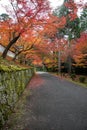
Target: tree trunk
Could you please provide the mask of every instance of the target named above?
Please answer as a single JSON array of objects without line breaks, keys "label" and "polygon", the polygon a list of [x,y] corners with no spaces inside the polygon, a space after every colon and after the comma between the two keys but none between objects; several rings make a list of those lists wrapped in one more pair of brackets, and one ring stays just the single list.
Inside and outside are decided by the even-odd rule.
[{"label": "tree trunk", "polygon": [[69,54],[68,61],[68,72],[70,76],[71,72],[71,67],[72,69],[71,65],[72,66],[71,60],[71,56]]},{"label": "tree trunk", "polygon": [[19,33],[19,35],[12,39],[7,46],[4,51],[2,55],[3,58],[6,58],[7,54],[7,53],[13,44],[15,44],[18,39],[19,39],[20,35]]},{"label": "tree trunk", "polygon": [[16,53],[13,59],[13,61],[15,61],[17,57],[18,55],[19,57],[19,54],[23,51],[19,51],[21,52]]},{"label": "tree trunk", "polygon": [[71,73],[72,66],[71,53],[71,45],[69,39],[68,42],[68,47],[69,51],[68,62],[68,72],[70,76]]},{"label": "tree trunk", "polygon": [[45,63],[42,63],[45,67],[47,71],[49,70]]},{"label": "tree trunk", "polygon": [[58,54],[58,72],[60,76],[61,73],[61,53],[59,49]]}]

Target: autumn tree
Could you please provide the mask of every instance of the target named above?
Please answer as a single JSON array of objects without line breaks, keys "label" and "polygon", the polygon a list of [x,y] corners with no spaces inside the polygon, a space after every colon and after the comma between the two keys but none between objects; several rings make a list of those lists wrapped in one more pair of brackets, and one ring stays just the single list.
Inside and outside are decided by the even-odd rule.
[{"label": "autumn tree", "polygon": [[[47,18],[47,23],[49,23],[44,25],[44,29],[42,30],[42,34],[44,38],[48,40],[49,48],[50,49],[49,53],[51,54],[51,58],[52,56],[53,58],[52,54],[53,55],[55,55],[58,50],[55,52],[55,49],[58,43],[56,43],[56,40],[55,40],[57,32],[58,32],[58,29],[60,29],[64,27],[66,23],[66,18],[64,16],[60,18],[58,18],[58,17],[51,14],[50,13],[48,20]],[[47,57],[48,61],[47,62],[49,61],[50,63],[45,63],[50,65],[48,66],[50,66],[54,69],[55,68],[55,64],[56,60],[56,58],[54,58],[55,60],[53,60],[52,61],[52,57],[50,61],[49,57],[48,59]]]},{"label": "autumn tree", "polygon": [[75,62],[75,66],[86,68],[87,68],[87,33],[82,33],[80,38],[75,41],[74,50],[73,59],[74,57]]},{"label": "autumn tree", "polygon": [[44,65],[44,61],[45,57],[46,57],[49,55],[49,51],[48,50],[50,49],[47,49],[48,47],[46,40],[40,36],[39,38],[38,36],[36,40],[35,38],[35,44],[33,44],[33,46],[32,50],[24,52],[26,54],[26,58],[32,61],[30,62],[37,65]]},{"label": "autumn tree", "polygon": [[[49,4],[47,0],[21,0],[23,1],[19,0],[20,1],[16,0],[9,0],[10,4],[10,7],[7,8],[6,6],[6,9],[11,19],[8,23],[9,30],[11,31],[11,35],[12,33],[13,35],[8,43],[8,44],[5,50],[2,55],[4,59],[6,57],[7,53],[11,46],[15,44],[21,37],[23,33],[27,32],[28,29],[32,28],[32,29],[36,26],[38,26],[38,29],[39,27],[38,23],[37,25],[37,21],[39,22],[40,20],[41,25],[46,18],[47,17],[47,13],[49,12]],[[3,23],[4,25],[4,22]]]},{"label": "autumn tree", "polygon": [[[14,60],[18,59],[16,58],[20,56],[19,55],[23,54],[21,53],[25,54],[23,53],[29,53],[27,52],[34,48],[34,46],[37,42],[38,38],[39,39],[36,35],[35,37],[35,30],[32,30],[31,28],[27,31],[27,35],[26,33],[24,33],[21,35],[21,39],[20,37],[19,40],[15,43],[16,44],[12,46],[12,48],[15,52],[15,56],[13,60]],[[28,35],[29,33],[29,37]]]}]

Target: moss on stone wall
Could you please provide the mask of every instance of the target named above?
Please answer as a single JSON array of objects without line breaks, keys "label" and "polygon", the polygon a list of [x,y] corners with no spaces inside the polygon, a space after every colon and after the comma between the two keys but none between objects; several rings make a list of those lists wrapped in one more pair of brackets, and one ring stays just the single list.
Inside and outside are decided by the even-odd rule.
[{"label": "moss on stone wall", "polygon": [[17,70],[15,68],[15,71],[8,71],[7,67],[5,72],[5,70],[3,71],[2,69],[0,72],[0,127],[5,124],[5,122],[8,118],[8,117],[12,112],[14,110],[14,106],[22,92],[23,92],[25,88],[32,76],[34,72],[33,68],[29,69]]}]

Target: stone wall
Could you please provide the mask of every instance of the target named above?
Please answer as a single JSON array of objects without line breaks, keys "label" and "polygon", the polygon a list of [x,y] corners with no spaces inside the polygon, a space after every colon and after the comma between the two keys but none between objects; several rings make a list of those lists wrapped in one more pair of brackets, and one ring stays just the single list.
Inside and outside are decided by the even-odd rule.
[{"label": "stone wall", "polygon": [[16,71],[8,72],[0,71],[0,127],[5,124],[5,122],[8,118],[8,117],[12,112],[14,108],[14,106],[22,92],[23,92],[26,86],[34,73],[34,70],[32,69],[28,69],[24,70]]}]

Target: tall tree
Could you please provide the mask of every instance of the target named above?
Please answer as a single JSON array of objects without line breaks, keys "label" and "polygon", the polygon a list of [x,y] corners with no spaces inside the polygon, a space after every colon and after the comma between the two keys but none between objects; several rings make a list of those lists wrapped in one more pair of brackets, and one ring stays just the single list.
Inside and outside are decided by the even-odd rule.
[{"label": "tall tree", "polygon": [[[77,11],[78,9],[76,3],[72,0],[65,0],[63,4],[60,8],[58,8],[54,11],[54,15],[55,15],[59,17],[65,16],[66,18],[66,23],[64,27],[65,28],[60,29],[58,35],[61,35],[63,38],[66,34],[67,35],[68,45],[68,49],[70,50],[71,46],[71,43],[70,43],[72,39],[76,38],[80,36],[80,30],[79,23],[79,19],[77,15]],[[71,54],[70,53],[72,52],[69,51],[68,58],[68,63],[67,61],[68,65],[68,72],[70,75],[71,71]]]}]

